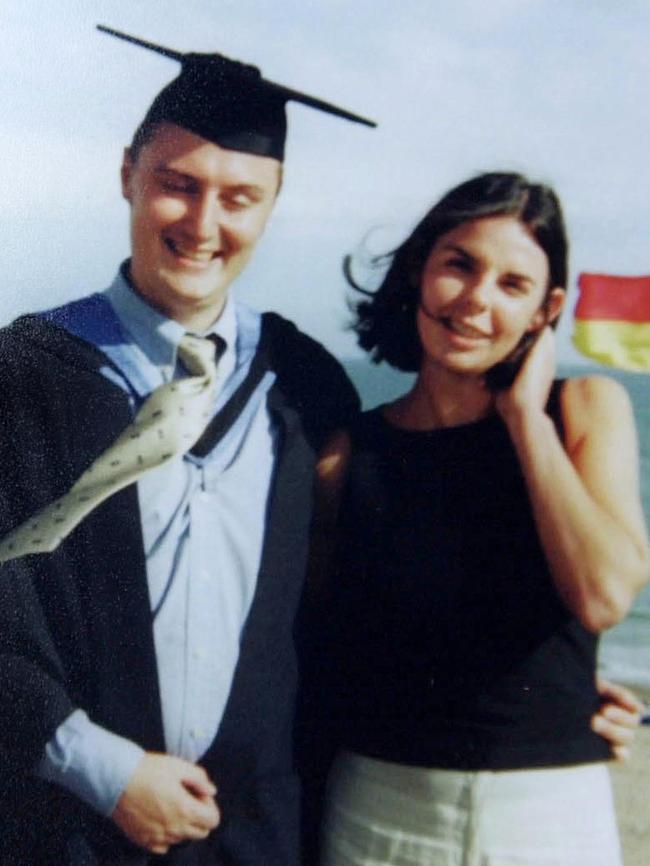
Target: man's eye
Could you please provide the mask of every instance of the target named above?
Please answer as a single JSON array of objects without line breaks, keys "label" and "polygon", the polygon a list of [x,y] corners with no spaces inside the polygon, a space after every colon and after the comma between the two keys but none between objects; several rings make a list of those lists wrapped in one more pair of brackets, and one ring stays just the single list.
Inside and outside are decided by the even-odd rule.
[{"label": "man's eye", "polygon": [[225,206],[233,210],[239,210],[247,208],[253,203],[251,197],[244,193],[238,193],[225,197],[224,202]]},{"label": "man's eye", "polygon": [[164,180],[161,185],[163,190],[166,192],[188,194],[192,192],[192,188],[190,184],[182,181]]}]

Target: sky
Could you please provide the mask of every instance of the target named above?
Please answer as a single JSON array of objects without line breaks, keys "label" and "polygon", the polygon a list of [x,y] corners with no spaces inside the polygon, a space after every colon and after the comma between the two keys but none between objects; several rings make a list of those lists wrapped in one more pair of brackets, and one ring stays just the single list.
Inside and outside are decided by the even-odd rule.
[{"label": "sky", "polygon": [[[355,354],[340,260],[364,241],[379,253],[400,241],[445,190],[481,170],[514,169],[554,185],[563,202],[572,245],[569,308],[574,307],[576,275],[583,270],[623,274],[650,274],[650,170],[648,166],[650,65],[650,3],[643,0],[347,0],[53,0],[0,0],[0,143],[4,157],[0,164],[5,273],[0,299],[0,324],[28,311],[47,308],[109,285],[120,261],[128,255],[128,211],[118,189],[121,153],[157,91],[177,73],[176,63],[99,33],[94,25],[102,23],[181,51],[215,51],[259,66],[267,77],[333,102],[378,121],[375,131],[298,106],[291,106],[284,185],[269,226],[253,260],[234,287],[242,299],[258,308],[279,310],[344,358]],[[560,359],[572,361],[570,311],[559,328]]]}]

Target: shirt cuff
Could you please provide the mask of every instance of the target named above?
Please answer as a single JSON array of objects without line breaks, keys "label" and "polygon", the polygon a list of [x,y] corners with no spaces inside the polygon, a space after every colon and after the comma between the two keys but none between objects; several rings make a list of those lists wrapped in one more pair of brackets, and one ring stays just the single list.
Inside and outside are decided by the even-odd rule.
[{"label": "shirt cuff", "polygon": [[144,754],[144,750],[132,741],[117,735],[92,722],[84,711],[77,709],[61,724],[45,747],[44,754],[35,768],[35,773],[40,777],[63,787],[78,797],[92,808],[107,817],[111,816],[120,797]]}]

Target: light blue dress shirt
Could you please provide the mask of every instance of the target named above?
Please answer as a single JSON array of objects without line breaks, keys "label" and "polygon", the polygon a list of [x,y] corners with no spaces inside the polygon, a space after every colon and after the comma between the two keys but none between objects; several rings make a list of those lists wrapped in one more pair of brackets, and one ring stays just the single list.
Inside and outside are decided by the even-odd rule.
[{"label": "light blue dress shirt", "polygon": [[[276,376],[265,374],[236,422],[204,460],[187,454],[147,473],[137,483],[167,752],[197,762],[210,746],[222,719],[238,659],[241,633],[253,599],[261,557],[268,499],[276,453],[276,432],[266,406],[266,396]],[[116,367],[107,366],[101,371],[129,394],[134,412],[154,388],[184,373],[176,352],[185,330],[177,321],[169,320],[145,303],[119,274],[106,292],[44,315],[102,349]],[[37,769],[39,775],[67,788],[101,813],[110,815],[142,756],[141,747],[96,725],[80,708],[57,729]],[[219,411],[246,376],[259,341],[261,316],[229,298],[216,324],[209,330],[224,338],[227,347],[219,362],[214,411]],[[119,340],[96,316],[103,300],[110,306],[105,313],[117,316]]]}]

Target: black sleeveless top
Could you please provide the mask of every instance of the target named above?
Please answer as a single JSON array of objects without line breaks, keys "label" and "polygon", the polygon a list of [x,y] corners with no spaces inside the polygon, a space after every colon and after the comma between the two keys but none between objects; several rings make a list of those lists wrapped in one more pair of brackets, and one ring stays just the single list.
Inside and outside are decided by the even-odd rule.
[{"label": "black sleeveless top", "polygon": [[[328,711],[342,746],[362,754],[411,765],[460,769],[513,769],[589,762],[609,758],[609,746],[589,729],[589,719],[600,703],[593,683],[597,640],[576,621],[557,595],[540,545],[520,467],[505,424],[496,416],[458,427],[423,432],[402,430],[387,423],[378,409],[363,414],[351,432],[353,447],[341,516],[342,532],[332,584],[330,639],[335,645],[327,688],[331,701]],[[558,424],[560,383],[555,384],[548,410]]]}]

